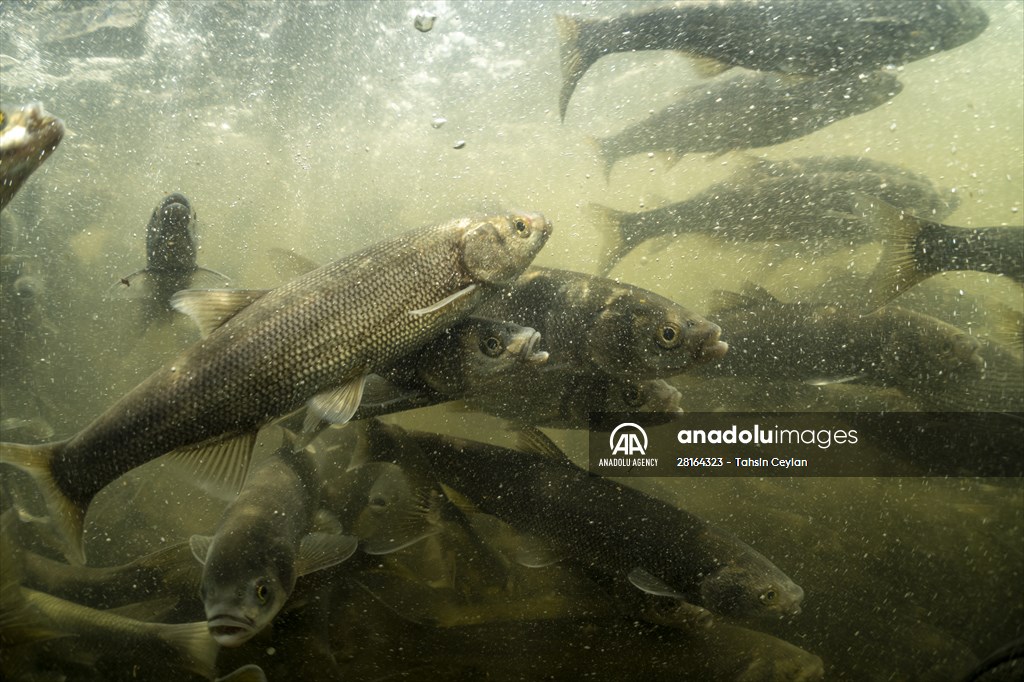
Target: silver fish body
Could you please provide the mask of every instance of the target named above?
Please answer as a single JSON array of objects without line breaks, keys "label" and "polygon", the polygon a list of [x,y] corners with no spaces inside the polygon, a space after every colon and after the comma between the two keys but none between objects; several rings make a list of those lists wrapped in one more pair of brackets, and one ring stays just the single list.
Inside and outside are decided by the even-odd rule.
[{"label": "silver fish body", "polygon": [[860,206],[866,198],[880,198],[904,210],[941,219],[956,208],[955,196],[941,191],[923,176],[892,165],[851,157],[839,157],[830,160],[808,157],[782,161],[756,161],[692,197],[655,209],[638,212],[617,211],[597,204],[591,204],[591,220],[605,240],[603,273],[607,273],[629,252],[645,241],[660,237],[691,233],[705,234],[732,243],[794,242],[813,250],[826,250],[841,245],[873,241],[881,236],[873,224],[862,217]]},{"label": "silver fish body", "polygon": [[607,178],[617,160],[633,154],[666,151],[677,157],[696,152],[724,153],[728,151],[766,147],[802,137],[845,118],[870,111],[901,93],[902,85],[896,77],[886,72],[877,71],[865,74],[837,73],[806,79],[763,73],[746,74],[691,88],[669,106],[607,138],[597,140]]}]

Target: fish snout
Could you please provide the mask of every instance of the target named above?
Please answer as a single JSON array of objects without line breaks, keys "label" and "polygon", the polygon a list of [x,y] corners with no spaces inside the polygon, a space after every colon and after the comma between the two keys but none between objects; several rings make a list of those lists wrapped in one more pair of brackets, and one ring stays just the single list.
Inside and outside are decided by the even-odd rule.
[{"label": "fish snout", "polygon": [[546,242],[552,231],[552,225],[541,213],[535,212],[524,212],[517,215],[529,226],[532,234],[539,234],[542,242]]},{"label": "fish snout", "polygon": [[254,621],[250,618],[229,612],[214,613],[208,615],[207,623],[210,634],[217,643],[225,647],[236,647],[243,644],[254,636],[257,632]]},{"label": "fish snout", "polygon": [[521,352],[521,357],[530,364],[543,364],[548,360],[549,354],[547,351],[536,351],[534,350],[541,339],[541,333],[534,331],[525,344]]},{"label": "fish snout", "polygon": [[721,328],[716,324],[706,321],[703,333],[699,335],[700,340],[694,351],[694,361],[699,363],[711,361],[722,358],[727,352],[729,347],[727,343],[720,340]]}]

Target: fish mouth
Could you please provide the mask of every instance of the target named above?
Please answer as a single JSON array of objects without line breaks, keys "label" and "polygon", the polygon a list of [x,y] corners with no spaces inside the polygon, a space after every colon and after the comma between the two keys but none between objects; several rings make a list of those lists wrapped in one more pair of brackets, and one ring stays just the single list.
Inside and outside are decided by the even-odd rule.
[{"label": "fish mouth", "polygon": [[251,619],[228,614],[221,614],[208,618],[208,629],[211,635],[222,647],[237,647],[252,638],[257,633],[254,623]]},{"label": "fish mouth", "polygon": [[705,337],[702,344],[694,351],[694,360],[697,362],[705,362],[720,359],[726,354],[729,348],[728,343],[720,340],[721,329],[716,325],[711,325],[711,328]]},{"label": "fish mouth", "polygon": [[541,338],[541,334],[534,330],[529,336],[519,335],[509,343],[508,352],[516,357],[521,361],[533,365],[538,365],[546,363],[550,354],[546,351],[534,351]]},{"label": "fish mouth", "polygon": [[540,332],[534,331],[526,342],[521,352],[521,357],[527,362],[531,364],[542,364],[548,361],[549,355],[548,351],[534,351],[535,346],[539,343],[541,336]]}]

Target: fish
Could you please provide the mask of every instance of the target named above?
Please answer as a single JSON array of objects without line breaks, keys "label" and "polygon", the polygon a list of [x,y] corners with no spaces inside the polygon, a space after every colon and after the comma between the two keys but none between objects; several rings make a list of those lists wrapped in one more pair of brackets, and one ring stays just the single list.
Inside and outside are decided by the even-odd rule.
[{"label": "fish", "polygon": [[206,463],[197,476],[209,478],[238,469],[231,463],[249,457],[257,428],[306,404],[309,428],[323,420],[343,424],[358,408],[366,375],[389,365],[437,336],[522,272],[547,241],[552,227],[540,214],[516,213],[455,220],[395,235],[271,290],[185,290],[174,295],[173,305],[196,321],[205,337],[142,382],[69,440],[39,445],[0,443],[0,462],[21,468],[33,477],[65,542],[68,559],[84,564],[81,527],[86,508],[97,492],[125,472],[172,450],[185,455],[203,452],[191,461]]},{"label": "fish", "polygon": [[956,227],[921,218],[899,209],[880,199],[859,202],[866,220],[877,226],[883,237],[883,253],[875,272],[871,295],[873,304],[878,308],[899,296],[903,292],[930,277],[943,272],[969,270],[1007,276],[1024,286],[1024,226],[1007,226],[970,228]]},{"label": "fish", "polygon": [[65,130],[63,122],[45,111],[40,103],[32,103],[16,109],[0,108],[0,211],[8,204],[31,174],[52,154],[62,140]]},{"label": "fish", "polygon": [[678,374],[694,365],[715,360],[726,353],[729,346],[720,340],[721,329],[690,310],[653,292],[604,278],[571,271],[546,268],[532,268],[481,308],[478,314],[534,328],[541,334],[549,354],[548,366],[570,368],[577,372],[596,372],[619,380],[635,382]]},{"label": "fish", "polygon": [[359,419],[442,403],[475,395],[486,395],[522,378],[529,368],[541,366],[548,360],[548,352],[537,349],[541,335],[531,328],[500,321],[473,316],[444,332],[432,342],[381,371],[374,381],[368,381],[361,406],[354,418]]},{"label": "fish", "polygon": [[711,317],[730,330],[731,352],[715,365],[694,370],[695,377],[728,377],[769,381],[790,380],[822,384],[837,381],[855,381],[859,383],[896,388],[910,396],[936,404],[942,396],[994,384],[1000,374],[986,357],[986,346],[971,334],[936,318],[904,308],[889,305],[864,316],[856,301],[847,304],[810,300],[784,303],[760,286],[748,283],[741,292],[719,292]]},{"label": "fish", "polygon": [[559,106],[562,121],[577,84],[592,64],[608,54],[641,50],[671,50],[698,58],[698,69],[704,74],[719,73],[732,67],[806,75],[869,72],[887,66],[896,66],[952,49],[973,40],[987,28],[989,19],[985,11],[971,0],[942,0],[926,3],[873,0],[839,0],[823,4],[815,0],[790,0],[768,4],[743,0],[683,2],[625,13],[614,18],[592,19],[556,14],[562,77]]},{"label": "fish", "polygon": [[446,501],[439,487],[427,478],[393,463],[369,461],[348,470],[333,480],[330,508],[343,525],[359,538],[360,548],[365,554],[384,555],[401,550],[442,532],[442,505]]},{"label": "fish", "polygon": [[251,470],[236,499],[224,511],[213,536],[194,535],[189,539],[193,554],[202,565],[200,588],[210,634],[222,647],[240,646],[271,624],[287,601],[299,577],[340,564],[356,551],[357,539],[348,535],[313,531],[315,516],[321,505],[321,484],[315,465],[302,450],[295,452],[292,438],[284,438],[280,447]]},{"label": "fish", "polygon": [[826,247],[870,242],[881,238],[875,226],[863,217],[860,205],[866,196],[880,198],[905,210],[942,219],[956,207],[956,199],[950,199],[925,178],[910,172],[893,172],[890,164],[876,164],[850,157],[847,161],[855,170],[830,170],[842,167],[837,160],[825,165],[816,157],[783,161],[749,161],[725,180],[711,185],[693,197],[656,209],[638,212],[619,211],[599,204],[589,205],[589,219],[604,240],[601,273],[606,275],[630,251],[647,240],[686,233],[704,234],[733,243],[791,241],[818,250]]},{"label": "fish", "polygon": [[[94,609],[44,593],[20,586],[22,574],[20,550],[14,544],[7,528],[13,512],[6,512],[3,522],[5,532],[0,535],[0,635],[6,654],[15,646],[66,638],[76,644],[76,652],[86,652],[90,656],[118,656],[120,661],[137,660],[145,666],[171,663],[211,679],[215,676],[215,663],[219,647],[207,634],[204,623],[165,624],[140,621],[121,612]],[[52,660],[53,652],[47,650],[46,656]],[[148,612],[153,609],[145,606],[142,611]]]},{"label": "fish", "polygon": [[187,542],[177,542],[134,560],[124,565],[99,567],[70,565],[26,550],[22,550],[22,586],[97,609],[110,609],[127,603],[169,595],[194,594],[198,590],[201,574]]},{"label": "fish", "polygon": [[979,663],[967,674],[959,678],[958,682],[995,682],[999,680],[1017,678],[1024,669],[1024,637],[1017,637],[994,651]]},{"label": "fish", "polygon": [[889,101],[902,91],[902,85],[894,75],[880,70],[866,73],[834,73],[808,78],[797,78],[771,73],[747,73],[731,77],[723,81],[691,87],[667,107],[609,137],[596,140],[607,181],[616,162],[630,155],[644,153],[669,153],[676,159],[688,153],[705,152],[721,154],[729,151],[765,147],[797,139],[845,118],[870,111]]},{"label": "fish", "polygon": [[[600,476],[593,476],[558,453],[513,450],[488,444],[422,432],[406,431],[396,426],[370,422],[383,446],[377,446],[377,458],[423,469],[468,498],[481,511],[496,516],[518,530],[550,542],[558,552],[568,554],[619,583],[627,580],[645,593],[676,598],[726,617],[785,617],[799,613],[804,591],[766,557],[722,529],[716,528],[691,513]],[[402,446],[411,439],[415,447]]]},{"label": "fish", "polygon": [[118,294],[145,299],[147,304],[144,314],[145,321],[150,322],[174,311],[170,298],[178,291],[190,288],[214,288],[226,286],[228,279],[225,275],[198,266],[196,262],[196,245],[194,231],[196,214],[187,198],[179,193],[172,193],[163,198],[155,208],[147,225],[146,236],[147,264],[145,268],[120,279],[114,286]]}]

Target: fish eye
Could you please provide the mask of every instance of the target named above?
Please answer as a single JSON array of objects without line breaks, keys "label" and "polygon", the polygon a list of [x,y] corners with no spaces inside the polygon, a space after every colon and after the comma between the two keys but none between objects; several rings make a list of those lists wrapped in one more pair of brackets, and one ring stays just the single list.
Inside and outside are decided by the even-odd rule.
[{"label": "fish eye", "polygon": [[259,583],[256,587],[256,596],[261,604],[266,604],[268,600],[269,592],[268,586],[264,583]]},{"label": "fish eye", "polygon": [[516,218],[513,223],[514,228],[519,235],[524,237],[528,237],[531,231],[527,222],[520,218]]},{"label": "fish eye", "polygon": [[658,332],[657,340],[660,345],[667,349],[677,347],[681,341],[682,336],[679,327],[674,324],[664,324]]},{"label": "fish eye", "polygon": [[776,598],[777,594],[775,590],[769,589],[761,596],[761,600],[766,603],[772,603]]},{"label": "fish eye", "polygon": [[489,336],[481,342],[481,350],[487,355],[491,357],[498,357],[505,349],[505,347],[501,340],[494,336]]}]

